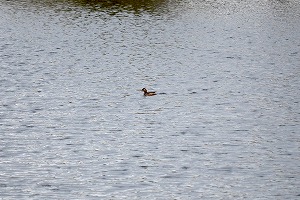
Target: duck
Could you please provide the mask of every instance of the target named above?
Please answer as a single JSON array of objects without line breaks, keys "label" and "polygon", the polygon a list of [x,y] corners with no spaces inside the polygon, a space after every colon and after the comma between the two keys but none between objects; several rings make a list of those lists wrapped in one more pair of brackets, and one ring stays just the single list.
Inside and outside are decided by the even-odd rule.
[{"label": "duck", "polygon": [[144,96],[151,96],[156,95],[156,92],[148,92],[146,88],[142,88],[144,89],[140,90],[144,92]]}]

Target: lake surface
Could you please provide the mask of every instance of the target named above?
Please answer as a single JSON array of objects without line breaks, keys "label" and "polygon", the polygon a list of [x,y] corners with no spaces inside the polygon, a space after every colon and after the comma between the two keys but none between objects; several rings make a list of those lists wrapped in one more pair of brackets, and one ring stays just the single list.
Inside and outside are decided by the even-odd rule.
[{"label": "lake surface", "polygon": [[[100,1],[61,0],[33,1],[28,0],[10,1],[0,0],[0,199],[213,199],[300,199],[300,10],[300,3],[296,0],[237,1],[221,0],[212,1],[187,0],[183,1],[157,0],[136,2],[132,0]],[[145,97],[140,90],[144,87],[157,92],[157,96]]]}]

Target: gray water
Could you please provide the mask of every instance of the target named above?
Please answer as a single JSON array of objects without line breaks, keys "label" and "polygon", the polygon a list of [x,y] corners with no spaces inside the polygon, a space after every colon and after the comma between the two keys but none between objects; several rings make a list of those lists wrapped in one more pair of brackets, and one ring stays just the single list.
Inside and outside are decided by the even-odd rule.
[{"label": "gray water", "polygon": [[[162,0],[142,1],[118,0],[104,3],[75,0],[32,1],[28,0],[12,1],[0,0],[0,199],[300,199],[300,193],[300,77],[300,3],[296,0],[258,0],[234,1],[224,0],[208,1],[188,0],[182,1]],[[140,90],[144,87],[157,92],[157,96],[145,97]]]}]

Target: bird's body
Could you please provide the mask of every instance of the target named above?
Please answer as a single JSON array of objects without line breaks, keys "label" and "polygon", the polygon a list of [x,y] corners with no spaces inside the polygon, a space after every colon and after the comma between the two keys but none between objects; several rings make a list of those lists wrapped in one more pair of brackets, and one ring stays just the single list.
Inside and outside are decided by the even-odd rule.
[{"label": "bird's body", "polygon": [[146,88],[143,88],[142,91],[144,92],[144,96],[153,96],[157,94],[154,92],[148,92]]}]

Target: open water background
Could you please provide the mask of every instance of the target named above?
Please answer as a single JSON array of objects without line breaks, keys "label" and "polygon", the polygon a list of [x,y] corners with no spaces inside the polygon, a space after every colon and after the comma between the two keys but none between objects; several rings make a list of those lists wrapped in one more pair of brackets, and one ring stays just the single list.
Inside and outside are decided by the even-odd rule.
[{"label": "open water background", "polygon": [[[28,0],[10,1],[0,0],[0,199],[300,199],[300,105],[300,3],[296,0],[249,0],[243,1],[213,0],[157,0],[136,2],[131,0],[104,1],[57,0],[38,1]],[[158,91],[159,95],[145,98],[139,90],[144,87]]]}]

